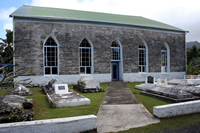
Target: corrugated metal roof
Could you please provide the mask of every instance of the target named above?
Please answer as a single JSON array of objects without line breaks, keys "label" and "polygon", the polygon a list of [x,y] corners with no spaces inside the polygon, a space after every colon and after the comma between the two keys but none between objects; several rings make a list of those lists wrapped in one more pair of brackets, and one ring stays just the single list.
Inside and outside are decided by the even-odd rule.
[{"label": "corrugated metal roof", "polygon": [[14,17],[23,17],[34,18],[45,19],[64,20],[81,21],[98,22],[114,24],[126,25],[133,26],[141,27],[152,28],[168,30],[174,31],[185,32],[185,31],[179,28],[166,24],[153,20],[138,16],[118,15],[117,14],[101,13],[96,12],[82,11],[66,9],[52,8],[44,7],[28,6],[24,5],[15,11],[9,16]]}]

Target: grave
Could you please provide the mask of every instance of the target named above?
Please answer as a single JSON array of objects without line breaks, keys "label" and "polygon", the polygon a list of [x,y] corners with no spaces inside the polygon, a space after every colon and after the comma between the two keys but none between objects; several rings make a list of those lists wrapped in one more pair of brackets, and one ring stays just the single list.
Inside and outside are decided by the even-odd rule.
[{"label": "grave", "polygon": [[7,95],[15,95],[28,96],[33,95],[33,91],[21,84],[15,84],[14,87],[14,89],[8,92]]},{"label": "grave", "polygon": [[47,96],[49,102],[53,108],[57,108],[73,106],[88,105],[90,105],[90,99],[87,98],[77,93],[73,92],[73,90],[69,89],[67,84],[62,84],[54,79],[52,79],[47,85],[43,87],[43,91]]},{"label": "grave", "polygon": [[0,123],[16,122],[21,121],[30,121],[34,119],[34,114],[33,99],[31,98],[25,98],[25,96],[13,95],[3,95],[5,96],[0,96]]},{"label": "grave", "polygon": [[104,92],[104,89],[101,87],[100,86],[99,82],[98,82],[95,80],[91,78],[82,77],[79,81],[78,79],[77,85],[74,85],[74,89],[78,90],[78,91],[86,93],[89,92]]},{"label": "grave", "polygon": [[[136,89],[145,90],[141,92],[140,93],[140,94],[149,96],[160,99],[165,101],[174,103],[179,102],[189,101],[194,100],[199,100],[200,98],[200,86],[194,86],[199,84],[197,80],[195,81],[180,79],[176,80],[178,79],[171,80],[167,82],[166,78],[165,81],[165,83],[161,83],[161,79],[157,79],[157,84],[156,82],[154,86],[145,85],[147,84],[136,85],[135,87]],[[151,82],[152,84],[152,81]]]}]

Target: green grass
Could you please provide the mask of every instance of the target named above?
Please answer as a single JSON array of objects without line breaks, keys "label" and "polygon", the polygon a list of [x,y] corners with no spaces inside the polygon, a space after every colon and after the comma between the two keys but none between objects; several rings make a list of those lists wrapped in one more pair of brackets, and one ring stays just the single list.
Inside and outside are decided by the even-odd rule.
[{"label": "green grass", "polygon": [[152,115],[153,113],[153,106],[157,106],[161,105],[170,104],[168,103],[163,101],[150,97],[142,95],[140,95],[141,90],[139,90],[135,89],[135,85],[138,85],[142,83],[126,83],[129,88],[136,97],[147,109]]},{"label": "green grass", "polygon": [[[158,132],[165,131],[176,128],[184,126],[191,124],[198,123],[200,122],[200,113],[196,114],[194,114],[177,117],[165,119],[161,119],[161,122],[156,124],[149,125],[144,127],[136,128],[131,129],[126,131],[122,131],[122,132],[127,133],[153,133]],[[164,105],[169,103],[162,101],[146,96],[142,95],[140,95],[140,90],[135,89],[135,85],[141,84],[139,83],[127,83],[127,85],[131,90],[136,97],[147,109],[151,113],[153,113],[153,106]]]},{"label": "green grass", "polygon": [[[50,104],[49,103],[45,94],[44,95],[41,88],[30,88],[34,91],[34,95],[32,96],[28,96],[34,98],[35,114],[35,120],[48,119],[56,118],[71,117],[75,116],[88,115],[92,114],[97,115],[97,114],[99,107],[104,99],[105,95],[107,91],[108,83],[104,83],[99,85],[105,89],[105,92],[97,93],[83,93],[77,92],[84,96],[90,99],[91,100],[91,104],[89,105],[72,107],[58,108],[51,108]],[[69,88],[72,88],[74,86],[69,86]]]}]

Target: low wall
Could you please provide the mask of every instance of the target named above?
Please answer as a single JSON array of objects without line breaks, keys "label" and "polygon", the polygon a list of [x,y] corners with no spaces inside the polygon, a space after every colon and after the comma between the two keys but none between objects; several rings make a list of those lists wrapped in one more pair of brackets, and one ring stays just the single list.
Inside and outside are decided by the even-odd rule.
[{"label": "low wall", "polygon": [[158,118],[164,118],[177,116],[189,114],[195,113],[199,113],[200,111],[200,100],[195,101],[186,102],[171,104],[159,106],[154,106],[153,111],[153,115]]},{"label": "low wall", "polygon": [[98,127],[96,125],[97,121],[97,117],[94,115],[87,115],[85,116],[72,117],[64,118],[52,119],[42,120],[30,121],[22,122],[8,123],[4,124],[0,124],[0,133],[67,133],[82,132],[95,129]]},{"label": "low wall", "polygon": [[[53,79],[57,79],[61,83],[71,85],[76,85],[78,80],[81,78],[81,75],[51,75],[47,76],[19,76],[13,80],[16,81],[14,82],[21,81],[27,79],[31,79],[27,81],[27,83],[31,81],[32,81],[31,84],[35,86],[43,86],[47,85],[49,81]],[[95,79],[97,81],[101,83],[107,82],[111,82],[111,74],[94,74],[89,77],[91,77]]]}]

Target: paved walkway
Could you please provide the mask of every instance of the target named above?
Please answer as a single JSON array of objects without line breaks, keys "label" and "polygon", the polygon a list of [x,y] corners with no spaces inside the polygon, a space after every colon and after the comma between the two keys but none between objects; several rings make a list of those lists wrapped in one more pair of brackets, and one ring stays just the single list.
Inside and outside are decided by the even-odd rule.
[{"label": "paved walkway", "polygon": [[97,115],[97,132],[99,133],[112,132],[116,132],[126,130],[133,128],[145,126],[151,124],[160,122],[160,120],[153,117],[147,110],[136,98],[132,93],[130,89],[128,88],[124,82],[120,81],[114,81],[109,84],[109,85],[106,96],[101,106]]}]

